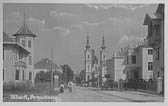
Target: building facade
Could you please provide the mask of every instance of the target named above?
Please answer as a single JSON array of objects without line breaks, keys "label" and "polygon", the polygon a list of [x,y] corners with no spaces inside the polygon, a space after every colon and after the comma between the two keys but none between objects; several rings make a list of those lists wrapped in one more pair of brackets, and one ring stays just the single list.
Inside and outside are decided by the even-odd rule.
[{"label": "building facade", "polygon": [[129,48],[127,52],[126,53],[126,66],[125,71],[127,74],[127,79],[143,79],[147,81],[150,79],[153,79],[153,48],[148,45],[145,41],[144,43],[139,43],[139,45],[137,47],[133,48]]},{"label": "building facade", "polygon": [[125,58],[126,57],[122,56],[113,55],[111,62],[112,67],[111,72],[111,78],[113,81],[117,81],[117,83],[120,79],[125,80],[126,76],[125,72],[124,74],[125,65],[124,64]]},{"label": "building facade", "polygon": [[13,33],[14,38],[10,38],[7,34],[3,33],[4,38],[3,43],[3,70],[4,82],[18,82],[27,81],[34,82],[34,38],[37,37],[36,35],[32,33],[28,27],[25,18],[24,21],[20,29],[14,34]]},{"label": "building facade", "polygon": [[153,53],[153,76],[154,80],[158,82],[158,84],[156,84],[157,90],[159,92],[163,92],[164,90],[164,4],[159,4],[157,9],[155,13],[151,14],[146,14],[144,22],[144,25],[147,25],[148,29],[148,36],[147,34],[148,43],[153,49],[154,50]]}]

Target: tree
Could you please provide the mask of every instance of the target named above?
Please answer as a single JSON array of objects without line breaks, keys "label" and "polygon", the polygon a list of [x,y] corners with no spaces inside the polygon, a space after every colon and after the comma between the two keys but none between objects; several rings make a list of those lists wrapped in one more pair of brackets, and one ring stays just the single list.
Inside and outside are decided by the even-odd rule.
[{"label": "tree", "polygon": [[40,72],[36,74],[35,81],[36,82],[45,82],[46,80],[46,72],[42,71],[40,71]]},{"label": "tree", "polygon": [[62,79],[66,84],[68,81],[73,81],[74,75],[74,73],[70,66],[66,65],[63,65],[61,66],[63,70],[63,73],[62,76],[63,74]]},{"label": "tree", "polygon": [[111,75],[109,74],[105,74],[105,78],[110,79],[111,77]]}]

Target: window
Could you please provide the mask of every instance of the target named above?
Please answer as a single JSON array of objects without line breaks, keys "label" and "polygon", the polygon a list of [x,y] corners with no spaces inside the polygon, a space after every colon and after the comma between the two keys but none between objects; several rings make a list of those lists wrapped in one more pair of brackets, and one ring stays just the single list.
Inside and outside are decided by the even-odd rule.
[{"label": "window", "polygon": [[22,75],[23,74],[22,78],[24,81],[24,69],[23,71]]},{"label": "window", "polygon": [[129,57],[127,55],[127,64],[129,64]]},{"label": "window", "polygon": [[33,57],[29,56],[29,65],[32,65],[32,58]]},{"label": "window", "polygon": [[18,53],[14,52],[14,60],[17,61],[17,54]]},{"label": "window", "polygon": [[25,40],[22,40],[22,46],[26,47],[24,46],[26,46]]},{"label": "window", "polygon": [[5,74],[5,70],[3,68],[3,79],[4,81]]},{"label": "window", "polygon": [[132,64],[136,64],[136,56],[134,54],[132,57]]},{"label": "window", "polygon": [[156,35],[159,35],[160,30],[160,26],[161,25],[157,24],[155,26],[154,24],[154,29],[156,33]]},{"label": "window", "polygon": [[21,51],[19,54],[19,59],[22,59],[23,57],[23,53]]},{"label": "window", "polygon": [[153,30],[153,25],[151,21],[148,29],[149,31],[149,35],[152,36]]},{"label": "window", "polygon": [[159,60],[160,56],[159,48],[157,48],[156,53],[157,51],[156,56],[156,60]]},{"label": "window", "polygon": [[29,39],[28,43],[28,47],[31,48],[31,41]]},{"label": "window", "polygon": [[20,70],[16,69],[15,76],[15,80],[19,80],[19,71]]},{"label": "window", "polygon": [[4,46],[3,48],[3,61],[4,59]]},{"label": "window", "polygon": [[105,59],[105,55],[103,55],[104,60]]},{"label": "window", "polygon": [[148,53],[149,55],[153,54],[153,50],[152,49],[148,49]]},{"label": "window", "polygon": [[32,72],[29,72],[29,80],[31,80],[32,76]]},{"label": "window", "polygon": [[159,73],[160,74],[158,71],[157,77],[159,77]]},{"label": "window", "polygon": [[88,53],[88,55],[88,60],[90,57]]},{"label": "window", "polygon": [[148,62],[148,70],[153,70],[153,63],[152,62]]}]

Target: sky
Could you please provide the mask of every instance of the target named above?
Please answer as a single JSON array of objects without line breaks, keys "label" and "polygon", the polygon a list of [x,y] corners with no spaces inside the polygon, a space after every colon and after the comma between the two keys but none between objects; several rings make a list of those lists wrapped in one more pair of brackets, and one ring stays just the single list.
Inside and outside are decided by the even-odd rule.
[{"label": "sky", "polygon": [[104,36],[108,59],[112,57],[113,53],[118,51],[122,48],[128,45],[133,47],[137,45],[141,41],[145,39],[147,35],[147,26],[144,26],[143,23],[146,13],[153,13],[156,11],[158,4],[73,4],[41,3],[27,3],[23,4],[15,3],[3,3],[3,31],[12,37],[12,34],[16,33],[21,26],[23,21],[24,9],[26,15],[26,19],[29,29],[37,36],[34,41],[35,47],[34,59],[35,63],[39,61],[43,58],[51,58],[51,46],[53,49],[53,61],[58,65],[68,64],[74,71],[75,73],[79,73],[84,67],[84,53],[86,42],[86,38],[89,34],[90,43],[91,47],[95,49],[96,54],[99,60],[103,34]]}]

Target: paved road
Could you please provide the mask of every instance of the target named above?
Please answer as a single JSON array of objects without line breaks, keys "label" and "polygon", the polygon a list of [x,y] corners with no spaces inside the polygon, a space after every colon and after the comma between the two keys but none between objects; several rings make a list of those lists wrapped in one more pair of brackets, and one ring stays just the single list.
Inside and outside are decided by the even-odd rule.
[{"label": "paved road", "polygon": [[73,92],[71,93],[67,90],[62,94],[59,95],[61,102],[159,102],[163,101],[163,97],[156,95],[149,94],[145,93],[140,93],[133,91],[98,91],[100,90],[85,87],[81,87],[75,86],[73,88]]}]

